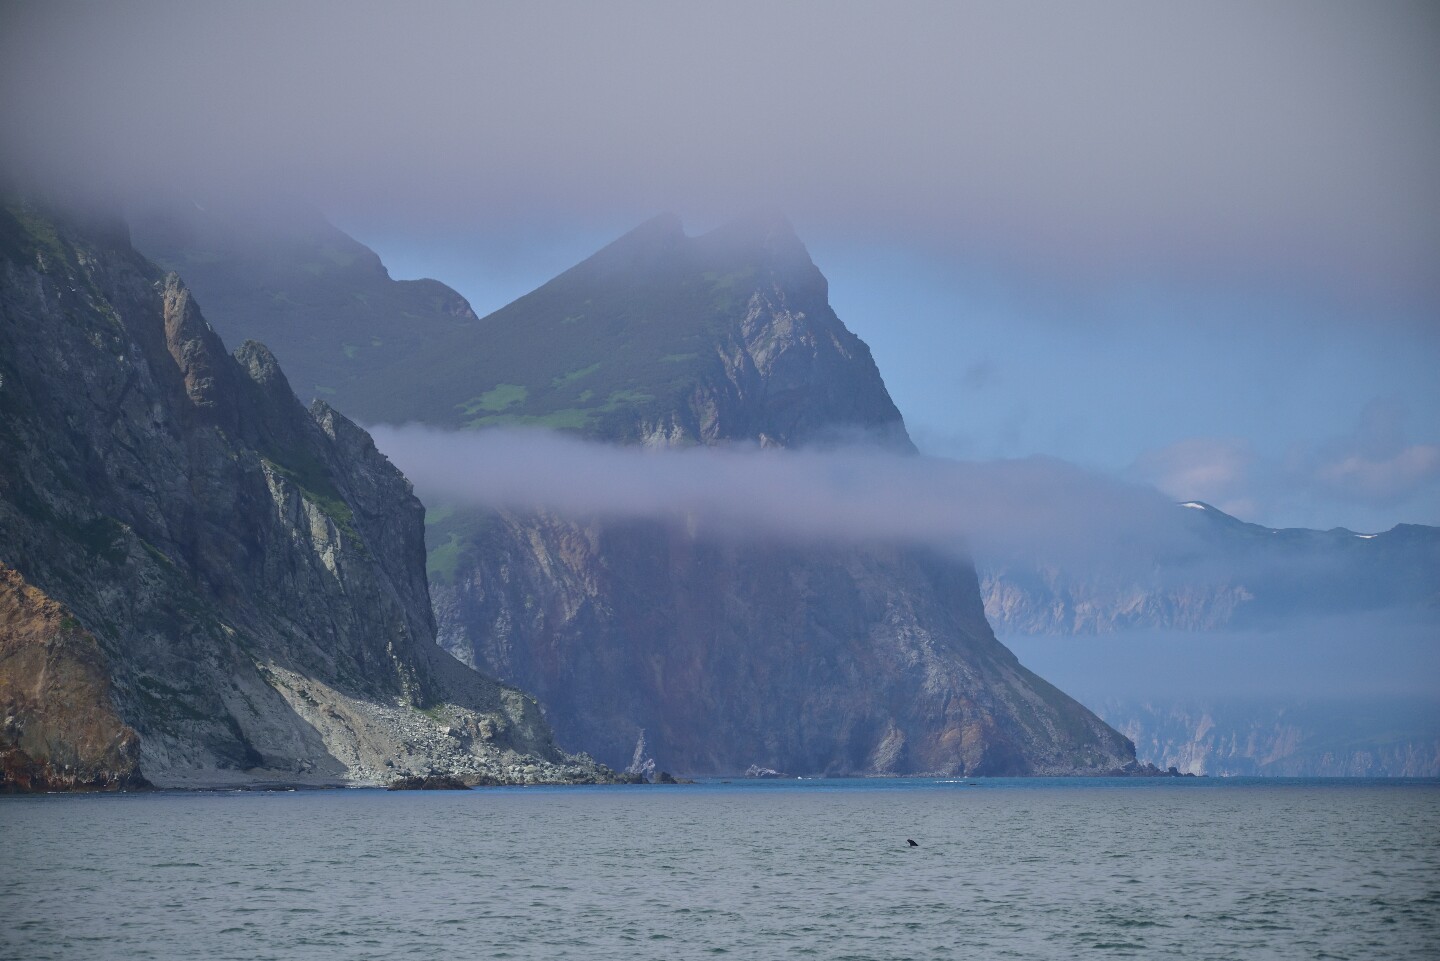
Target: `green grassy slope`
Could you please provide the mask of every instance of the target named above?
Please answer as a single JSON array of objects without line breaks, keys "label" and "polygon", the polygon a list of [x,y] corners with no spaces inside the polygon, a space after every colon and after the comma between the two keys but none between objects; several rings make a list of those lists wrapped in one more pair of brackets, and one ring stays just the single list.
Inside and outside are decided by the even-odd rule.
[{"label": "green grassy slope", "polygon": [[[845,328],[826,303],[827,284],[783,218],[762,216],[739,222],[698,237],[687,237],[674,216],[651,220],[528,295],[405,359],[368,384],[354,411],[363,421],[418,422],[461,428],[519,425],[548,427],[611,440],[632,441],[643,426],[670,419],[697,421],[718,408],[727,421],[719,436],[753,440],[784,416],[805,421],[805,429],[784,434],[810,434],[827,425],[863,430],[904,428],[865,345]],[[757,355],[777,356],[788,351],[789,360],[757,374],[753,361]]]}]

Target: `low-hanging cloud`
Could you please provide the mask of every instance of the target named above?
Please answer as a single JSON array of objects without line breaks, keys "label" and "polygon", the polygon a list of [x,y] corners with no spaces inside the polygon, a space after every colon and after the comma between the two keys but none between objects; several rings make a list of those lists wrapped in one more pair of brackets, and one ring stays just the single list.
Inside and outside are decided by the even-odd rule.
[{"label": "low-hanging cloud", "polygon": [[1316,485],[1327,493],[1344,500],[1385,504],[1402,503],[1426,489],[1440,485],[1440,444],[1412,443],[1406,432],[1407,409],[1393,399],[1376,398],[1363,410],[1353,430],[1326,443],[1311,455],[1309,467]]},{"label": "low-hanging cloud", "polygon": [[543,513],[585,525],[593,520],[660,523],[683,535],[821,552],[836,546],[920,547],[971,558],[987,577],[997,576],[1015,590],[1022,624],[1058,605],[1059,622],[1090,623],[1077,615],[1095,603],[1116,618],[1106,630],[1131,631],[1167,611],[1210,632],[1231,624],[1259,632],[1293,629],[1296,617],[1363,616],[1387,610],[1435,635],[1434,586],[1420,571],[1432,569],[1436,546],[1405,538],[1374,555],[1348,550],[1353,534],[1273,538],[1264,527],[1235,528],[1235,520],[1178,506],[1155,488],[1131,484],[1050,458],[971,462],[893,453],[870,446],[777,450],[745,446],[656,449],[609,445],[539,430],[448,431],[412,425],[372,427],[376,444],[408,475],[426,504]]},{"label": "low-hanging cloud", "polygon": [[409,424],[370,428],[377,444],[414,483],[422,499],[492,508],[547,511],[570,517],[678,521],[709,534],[785,541],[908,544],[1001,557],[1028,555],[1069,558],[1168,554],[1189,537],[1171,501],[1152,489],[1121,483],[1047,457],[980,463],[896,454],[871,447],[775,451],[746,446],[655,450],[607,445],[536,430],[445,431]]},{"label": "low-hanging cloud", "polygon": [[1253,4],[1176,4],[788,3],[675,4],[644,0],[599,4],[252,2],[231,5],[155,0],[116,4],[15,0],[0,6],[0,159],[75,179],[143,189],[293,190],[340,215],[464,226],[544,216],[630,220],[659,208],[718,214],[774,202],[817,231],[890,238],[1075,272],[1129,272],[1140,262],[1190,273],[1204,267],[1435,304],[1440,225],[1437,14],[1427,3],[1355,4],[1290,0]]},{"label": "low-hanging cloud", "polygon": [[1414,441],[1407,430],[1408,409],[1394,398],[1376,398],[1366,405],[1351,428],[1314,443],[1294,442],[1287,449],[1267,451],[1241,437],[1191,437],[1142,454],[1128,470],[1130,478],[1147,483],[1178,500],[1201,499],[1237,516],[1256,518],[1282,513],[1281,505],[1306,500],[1361,508],[1351,516],[1377,518],[1393,513],[1388,509],[1400,506],[1423,515],[1425,499],[1440,489],[1440,445]]}]

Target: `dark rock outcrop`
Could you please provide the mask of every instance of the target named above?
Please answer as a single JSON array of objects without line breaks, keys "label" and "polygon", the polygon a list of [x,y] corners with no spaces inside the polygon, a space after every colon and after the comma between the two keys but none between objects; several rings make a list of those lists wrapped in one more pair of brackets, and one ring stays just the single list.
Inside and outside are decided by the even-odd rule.
[{"label": "dark rock outcrop", "polygon": [[0,209],[0,560],[21,577],[7,574],[2,694],[13,709],[0,745],[16,759],[11,786],[53,784],[58,763],[80,772],[75,784],[149,782],[174,786],[273,781],[328,783],[387,780],[410,769],[517,782],[591,780],[608,773],[559,751],[533,699],[467,669],[437,648],[424,571],[423,510],[406,481],[356,426],[321,402],[305,411],[267,349],[248,342],[231,358],[178,277],[163,274],[131,248],[123,233],[95,234],[22,202]]},{"label": "dark rock outcrop", "polygon": [[438,775],[401,777],[387,784],[387,790],[391,791],[414,790],[469,790],[470,786],[459,778],[451,775]]}]

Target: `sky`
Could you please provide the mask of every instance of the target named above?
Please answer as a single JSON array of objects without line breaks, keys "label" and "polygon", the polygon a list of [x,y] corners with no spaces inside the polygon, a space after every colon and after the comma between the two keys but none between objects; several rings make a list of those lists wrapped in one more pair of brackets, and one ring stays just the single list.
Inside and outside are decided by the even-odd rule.
[{"label": "sky", "polygon": [[1424,3],[845,3],[409,3],[11,3],[0,6],[0,161],[5,168],[136,199],[154,191],[260,191],[304,198],[382,255],[395,277],[434,276],[459,289],[482,314],[503,305],[659,211],[677,211],[696,232],[761,205],[784,209],[829,280],[836,313],[867,342],[922,451],[966,460],[1050,456],[1182,499],[1202,499],[1261,524],[1383,530],[1399,522],[1440,523],[1440,100],[1440,8]]},{"label": "sky", "polygon": [[[1083,645],[1063,636],[1007,636],[1004,641],[1025,665],[1086,704],[1096,708],[1112,697],[1153,703],[1176,699],[1233,699],[1289,702],[1333,698],[1366,701],[1371,718],[1398,721],[1409,707],[1404,700],[1419,698],[1423,704],[1424,728],[1433,730],[1437,720],[1435,676],[1440,676],[1440,648],[1435,643],[1434,619],[1368,613],[1293,620],[1273,629],[1210,631],[1199,644],[1193,632],[1139,630],[1087,637]],[[1356,637],[1384,636],[1385,643],[1356,644]],[[1405,727],[1414,721],[1402,721],[1394,726]]]}]

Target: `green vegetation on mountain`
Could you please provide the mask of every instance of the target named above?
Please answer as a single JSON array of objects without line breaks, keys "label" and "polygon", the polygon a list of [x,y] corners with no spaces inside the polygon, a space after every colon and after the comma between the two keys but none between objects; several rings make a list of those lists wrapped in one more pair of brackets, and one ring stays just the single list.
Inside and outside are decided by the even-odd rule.
[{"label": "green vegetation on mountain", "polygon": [[420,422],[449,427],[540,426],[620,441],[652,440],[662,435],[668,444],[740,439],[800,443],[821,439],[828,433],[871,433],[894,442],[901,417],[885,391],[865,345],[842,325],[826,301],[826,282],[786,222],[776,215],[755,216],[697,237],[686,237],[676,218],[658,216],[514,303],[397,361],[354,399],[354,413],[365,421]]}]

